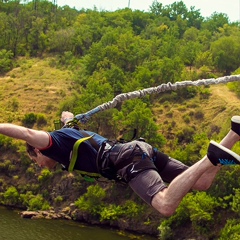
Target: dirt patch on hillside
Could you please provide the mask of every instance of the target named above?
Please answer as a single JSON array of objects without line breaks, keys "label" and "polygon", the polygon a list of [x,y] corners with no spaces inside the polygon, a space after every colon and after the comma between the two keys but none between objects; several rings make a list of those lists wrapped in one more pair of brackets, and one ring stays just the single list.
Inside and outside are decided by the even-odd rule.
[{"label": "dirt patch on hillside", "polygon": [[226,102],[226,104],[231,105],[238,107],[239,107],[240,104],[240,100],[234,92],[230,91],[226,84],[225,86],[224,84],[219,85],[211,86],[211,89],[213,96],[217,96],[222,99],[222,100]]}]

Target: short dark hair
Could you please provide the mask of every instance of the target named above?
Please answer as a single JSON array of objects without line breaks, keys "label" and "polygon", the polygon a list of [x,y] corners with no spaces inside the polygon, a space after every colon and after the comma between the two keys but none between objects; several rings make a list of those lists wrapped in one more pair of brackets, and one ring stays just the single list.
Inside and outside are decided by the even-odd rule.
[{"label": "short dark hair", "polygon": [[26,149],[29,155],[32,156],[37,157],[37,155],[35,151],[34,150],[35,148],[29,144],[27,142],[26,145]]}]

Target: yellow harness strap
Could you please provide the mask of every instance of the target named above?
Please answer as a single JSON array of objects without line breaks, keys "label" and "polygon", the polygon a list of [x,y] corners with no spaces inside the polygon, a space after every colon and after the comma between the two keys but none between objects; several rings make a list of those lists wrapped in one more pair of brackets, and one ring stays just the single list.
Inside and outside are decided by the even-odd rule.
[{"label": "yellow harness strap", "polygon": [[81,143],[88,140],[94,136],[94,135],[86,137],[80,139],[76,141],[73,147],[72,154],[72,155],[68,169],[69,172],[73,171],[78,155],[78,149]]}]

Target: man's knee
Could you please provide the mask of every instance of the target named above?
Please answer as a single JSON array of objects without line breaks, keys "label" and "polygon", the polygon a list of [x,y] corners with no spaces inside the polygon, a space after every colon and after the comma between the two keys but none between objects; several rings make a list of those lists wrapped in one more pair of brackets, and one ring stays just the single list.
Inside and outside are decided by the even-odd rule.
[{"label": "man's knee", "polygon": [[175,212],[177,207],[176,203],[172,204],[170,200],[169,202],[168,200],[165,196],[165,191],[166,193],[167,189],[166,187],[165,189],[155,195],[154,196],[152,200],[151,204],[158,212],[167,217],[168,217],[172,216]]}]

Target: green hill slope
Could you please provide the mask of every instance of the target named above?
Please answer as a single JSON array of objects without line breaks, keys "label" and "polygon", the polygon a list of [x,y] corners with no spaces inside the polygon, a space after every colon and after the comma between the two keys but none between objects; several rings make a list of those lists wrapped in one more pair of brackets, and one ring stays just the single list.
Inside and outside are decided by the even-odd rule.
[{"label": "green hill slope", "polygon": [[[197,160],[206,153],[206,147],[210,139],[220,140],[229,129],[231,116],[240,114],[239,100],[234,93],[229,90],[226,84],[221,84],[202,89],[202,93],[191,99],[174,100],[169,93],[154,96],[155,102],[152,107],[159,130],[167,140],[164,150],[168,154],[181,160],[186,160],[180,152],[190,146],[195,147],[187,152],[192,156],[190,163]],[[19,59],[19,66],[4,76],[0,77],[0,122],[6,122],[20,123],[25,115],[31,112],[35,114],[43,113],[49,122],[43,127],[47,130],[53,130],[53,120],[58,118],[60,104],[74,93],[74,85],[71,79],[73,73],[67,70],[61,70],[50,66],[54,58],[44,59]],[[20,144],[14,147],[1,148],[2,152],[0,160],[0,203],[21,206],[23,200],[16,200],[6,194],[13,185],[22,197],[28,198],[40,195],[52,206],[56,209],[62,209],[68,206],[85,193],[89,184],[79,179],[77,174],[70,174],[59,170],[53,173],[36,169],[29,161],[27,156],[23,154],[24,149]],[[106,203],[114,207],[125,203],[126,199],[125,195],[131,200],[136,201],[140,206],[145,208],[144,216],[129,219],[121,218],[110,224],[125,229],[158,235],[157,227],[163,219],[153,209],[143,204],[135,194],[127,187],[103,183],[99,183],[108,193]],[[75,210],[74,219],[96,223],[96,218]],[[229,186],[223,171],[221,182],[224,192]],[[198,147],[194,146],[195,140],[190,137],[199,134]],[[193,230],[189,226],[188,233],[192,236],[196,236]],[[238,184],[234,182],[229,192],[232,193],[234,186]],[[201,134],[208,136],[203,138],[201,143]],[[143,218],[149,220],[145,222],[139,221]],[[14,155],[15,151],[22,153]],[[36,125],[32,127],[40,127]]]},{"label": "green hill slope", "polygon": [[36,114],[41,113],[45,114],[48,120],[50,125],[52,125],[52,121],[57,117],[55,113],[59,110],[59,105],[65,98],[71,94],[72,83],[71,80],[71,72],[66,70],[60,70],[49,66],[54,59],[50,58],[44,59],[19,59],[18,61],[19,67],[17,67],[4,76],[0,77],[0,122],[8,121],[16,123],[18,122],[23,118],[25,114],[32,113]]}]

